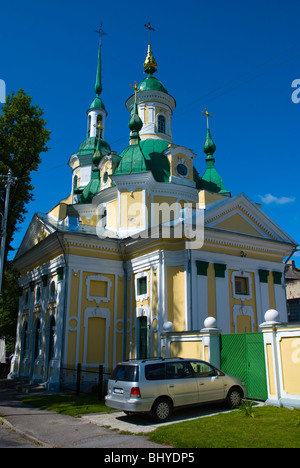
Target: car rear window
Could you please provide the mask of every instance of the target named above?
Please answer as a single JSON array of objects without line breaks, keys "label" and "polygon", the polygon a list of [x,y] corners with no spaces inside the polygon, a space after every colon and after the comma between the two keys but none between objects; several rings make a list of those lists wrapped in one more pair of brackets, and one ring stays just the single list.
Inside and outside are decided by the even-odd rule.
[{"label": "car rear window", "polygon": [[120,364],[122,365],[117,365],[112,374],[111,377],[112,380],[117,380],[129,382],[137,382],[139,378],[139,369],[137,365],[126,365]]}]

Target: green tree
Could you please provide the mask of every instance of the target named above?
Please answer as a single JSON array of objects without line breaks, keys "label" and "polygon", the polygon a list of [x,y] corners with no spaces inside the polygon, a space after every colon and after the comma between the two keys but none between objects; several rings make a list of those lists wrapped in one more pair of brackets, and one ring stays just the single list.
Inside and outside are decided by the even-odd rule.
[{"label": "green tree", "polygon": [[[45,127],[47,122],[42,118],[43,114],[43,110],[37,105],[32,105],[32,98],[21,89],[16,94],[13,92],[8,95],[0,116],[0,174],[7,174],[10,167],[13,176],[18,178],[17,182],[11,187],[8,219],[7,226],[7,233],[5,255],[5,264],[8,252],[10,251],[14,233],[17,228],[17,224],[24,221],[24,216],[27,211],[26,206],[33,198],[33,187],[31,183],[31,172],[37,170],[41,161],[40,154],[48,150],[47,143],[51,134]],[[1,183],[0,202],[0,212],[4,213],[5,193],[5,186]]]},{"label": "green tree", "polygon": [[[47,143],[50,137],[50,131],[46,129],[46,122],[43,118],[43,110],[37,105],[32,105],[32,98],[21,89],[15,95],[14,91],[7,97],[0,116],[0,174],[7,174],[10,168],[12,172],[12,176],[17,177],[16,183],[11,186],[9,204],[4,264],[4,272],[2,294],[0,301],[0,336],[6,336],[7,340],[11,341],[11,334],[15,332],[18,305],[17,280],[18,275],[11,262],[7,262],[8,251],[13,250],[11,246],[14,234],[18,228],[18,224],[24,221],[28,203],[33,199],[33,192],[34,188],[31,183],[31,172],[37,170],[41,160],[40,153],[48,151]],[[0,213],[4,214],[5,194],[5,183],[0,183]]]}]

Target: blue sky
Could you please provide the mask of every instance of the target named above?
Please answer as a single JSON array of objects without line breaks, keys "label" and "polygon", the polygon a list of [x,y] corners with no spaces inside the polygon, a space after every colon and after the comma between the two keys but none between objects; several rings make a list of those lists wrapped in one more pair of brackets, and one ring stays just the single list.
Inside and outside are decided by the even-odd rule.
[{"label": "blue sky", "polygon": [[[251,1],[221,0],[203,1],[153,0],[144,4],[121,1],[43,0],[7,0],[1,4],[0,53],[0,79],[5,80],[7,93],[23,88],[44,110],[47,127],[51,132],[50,150],[42,156],[42,164],[33,179],[35,201],[29,205],[27,217],[15,238],[14,247],[18,247],[35,212],[47,212],[62,199],[69,195],[71,188],[71,172],[67,164],[70,155],[77,151],[86,134],[87,119],[86,112],[93,99],[98,45],[98,37],[95,32],[101,22],[107,35],[103,37],[102,60],[102,99],[108,112],[105,137],[114,152],[120,153],[127,145],[129,137],[128,122],[130,117],[125,107],[125,100],[133,93],[129,85],[144,78],[143,67],[148,41],[148,31],[143,24],[150,22],[155,29],[152,38],[153,53],[158,65],[157,76],[177,102],[172,123],[173,143],[191,148],[197,155],[195,165],[201,176],[205,169],[205,155],[203,149],[206,132],[206,119],[201,113],[206,107],[213,116],[210,122],[211,133],[217,148],[215,155],[217,168],[223,178],[226,188],[234,195],[244,191],[254,202],[262,203],[263,210],[291,236],[300,243],[300,219],[299,206],[300,196],[299,127],[300,103],[292,102],[292,92],[298,98],[297,89],[292,87],[293,80],[300,80],[300,39],[299,30],[300,4],[298,0]],[[300,263],[300,257],[295,257],[296,263]]]}]

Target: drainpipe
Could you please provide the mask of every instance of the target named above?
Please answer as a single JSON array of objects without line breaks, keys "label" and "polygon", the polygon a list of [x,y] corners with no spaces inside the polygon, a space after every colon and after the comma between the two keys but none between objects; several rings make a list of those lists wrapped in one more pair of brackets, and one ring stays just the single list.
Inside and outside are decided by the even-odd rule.
[{"label": "drainpipe", "polygon": [[192,277],[192,258],[191,249],[187,249],[188,261],[188,283],[190,291],[189,310],[189,328],[192,332],[193,328],[193,309],[192,292],[193,294],[192,282],[193,278]]},{"label": "drainpipe", "polygon": [[299,246],[300,245],[296,245],[293,249],[293,251],[292,252],[284,263],[285,265],[284,273],[286,273],[288,269],[288,268],[287,264],[290,259],[294,254],[294,253],[298,251],[297,249]]}]

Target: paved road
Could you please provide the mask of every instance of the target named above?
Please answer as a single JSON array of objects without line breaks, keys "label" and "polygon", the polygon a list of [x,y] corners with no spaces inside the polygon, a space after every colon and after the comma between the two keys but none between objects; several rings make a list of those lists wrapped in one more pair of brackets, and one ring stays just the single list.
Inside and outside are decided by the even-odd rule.
[{"label": "paved road", "polygon": [[[137,437],[132,435],[124,435],[92,423],[82,418],[75,418],[48,411],[41,410],[25,404],[15,398],[18,392],[13,388],[0,385],[0,415],[6,424],[1,424],[0,441],[0,447],[5,447],[9,444],[31,445],[36,447],[69,448],[151,448],[163,448],[165,447],[151,442],[144,436]],[[10,428],[13,427],[16,432],[14,434]]]},{"label": "paved road", "polygon": [[40,446],[31,440],[26,438],[24,435],[17,433],[7,425],[0,421],[0,448],[39,448]]}]

